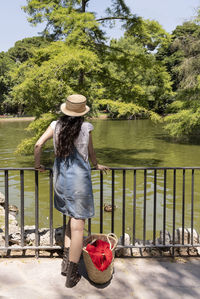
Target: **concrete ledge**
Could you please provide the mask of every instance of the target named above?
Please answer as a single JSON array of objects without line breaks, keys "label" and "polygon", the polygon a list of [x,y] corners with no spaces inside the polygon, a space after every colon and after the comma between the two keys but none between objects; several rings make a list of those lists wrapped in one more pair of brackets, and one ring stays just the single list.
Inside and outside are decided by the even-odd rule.
[{"label": "concrete ledge", "polygon": [[0,259],[0,298],[9,298],[16,299],[27,298],[31,299],[44,298],[57,299],[66,298],[82,298],[86,299],[113,298],[121,298],[126,299],[130,298],[137,299],[172,299],[170,298],[181,299],[200,298],[200,260],[197,258],[164,258],[160,259],[140,258],[135,259],[133,258],[115,259],[114,275],[111,281],[105,285],[95,285],[89,281],[85,272],[83,261],[81,261],[80,269],[83,275],[80,282],[74,288],[70,289],[65,288],[65,277],[60,275],[60,270],[61,258],[49,258],[45,257],[40,259],[30,258],[4,258]]}]

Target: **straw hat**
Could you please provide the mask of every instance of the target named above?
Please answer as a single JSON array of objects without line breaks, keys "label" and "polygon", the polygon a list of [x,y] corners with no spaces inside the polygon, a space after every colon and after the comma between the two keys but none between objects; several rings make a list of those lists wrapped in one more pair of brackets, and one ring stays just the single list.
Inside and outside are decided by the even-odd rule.
[{"label": "straw hat", "polygon": [[60,108],[63,113],[69,116],[82,116],[89,112],[90,108],[86,105],[86,97],[82,95],[78,94],[75,94],[68,96],[65,103],[61,104]]}]

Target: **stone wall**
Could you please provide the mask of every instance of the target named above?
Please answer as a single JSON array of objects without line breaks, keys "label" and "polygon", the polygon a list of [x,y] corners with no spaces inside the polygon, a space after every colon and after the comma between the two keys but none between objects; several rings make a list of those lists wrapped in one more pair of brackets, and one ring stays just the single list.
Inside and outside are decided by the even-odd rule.
[{"label": "stone wall", "polygon": [[[172,237],[167,230],[165,233],[165,244],[169,245],[164,248],[160,248],[155,246],[154,248],[116,248],[116,257],[131,256],[150,256],[171,255],[173,250],[170,246],[173,242]],[[21,230],[16,218],[17,211],[17,207],[13,206],[9,206],[9,246],[15,246],[13,247],[21,246]],[[193,247],[185,248],[181,247],[174,249],[174,255],[200,255],[200,248],[194,246],[199,243],[199,236],[196,230],[193,228]],[[5,197],[0,191],[0,248],[5,246],[5,207],[4,209],[5,201]],[[31,246],[35,246],[35,226],[24,226],[24,245]],[[39,242],[40,246],[46,246],[50,245],[50,228],[43,228],[39,230]],[[63,227],[59,227],[53,230],[53,244],[58,245],[62,247],[63,243]],[[191,244],[191,228],[185,228],[183,233],[184,239],[184,244]],[[182,228],[175,229],[175,244],[182,244]],[[125,234],[124,245],[128,246],[132,245],[130,236],[126,232]],[[160,236],[156,240],[156,245],[163,244],[164,233],[160,230]],[[143,244],[142,240],[136,239],[135,247]],[[147,240],[145,244],[149,245],[153,244],[153,240]],[[118,245],[122,245],[122,236],[118,240]],[[0,252],[1,255],[1,249]]]}]

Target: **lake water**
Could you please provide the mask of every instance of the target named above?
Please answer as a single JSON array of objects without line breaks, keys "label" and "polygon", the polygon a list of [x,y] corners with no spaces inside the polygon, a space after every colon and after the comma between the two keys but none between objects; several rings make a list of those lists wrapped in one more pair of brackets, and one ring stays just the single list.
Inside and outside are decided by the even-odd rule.
[{"label": "lake water", "polygon": [[[193,144],[185,143],[177,143],[170,141],[167,135],[159,124],[155,126],[150,120],[133,120],[129,121],[117,120],[91,120],[94,126],[93,137],[93,141],[99,163],[115,167],[166,167],[200,166],[200,148],[198,139]],[[25,129],[30,122],[0,122],[0,154],[1,168],[6,167],[33,167],[33,156],[16,156],[14,153],[16,147],[22,139],[28,136]],[[39,173],[39,203],[40,227],[48,227],[49,223],[49,185],[47,173]],[[144,171],[138,171],[137,176],[136,201],[136,237],[142,239],[144,203]],[[25,225],[34,225],[34,173],[26,171],[25,174]],[[147,238],[152,239],[153,215],[154,185],[154,172],[148,169],[147,173],[146,230]],[[127,171],[126,178],[126,209],[125,232],[132,234],[133,224],[133,171]],[[123,180],[121,171],[116,171],[115,176],[115,202],[116,206],[115,215],[115,231],[119,237],[121,233],[122,227],[122,182]],[[164,175],[163,171],[158,170],[157,175],[157,201],[156,205],[157,221],[156,225],[157,235],[162,228],[163,216],[163,201]],[[173,202],[173,172],[171,169],[167,175],[167,181],[166,188],[167,192],[166,201],[166,214],[167,224],[166,228],[171,232],[173,212],[172,210]],[[20,183],[19,172],[15,171],[9,171],[9,198],[10,204],[14,204],[20,207]],[[177,171],[176,210],[176,229],[182,225],[183,193],[183,183],[182,170]],[[194,228],[200,232],[200,172],[195,169],[194,190]],[[92,171],[92,177],[96,211],[96,215],[92,220],[92,232],[99,232],[99,210],[100,206],[99,199],[100,195],[99,188],[99,171]],[[185,181],[185,227],[191,227],[191,170],[186,171]],[[111,203],[111,174],[104,175],[104,203],[108,204]],[[42,156],[42,164],[51,167],[53,163],[53,145],[50,141]],[[104,226],[104,232],[110,232],[111,228],[111,213],[103,212]],[[62,225],[62,216],[54,209],[54,227]],[[4,193],[4,173],[0,171],[0,191]]]}]

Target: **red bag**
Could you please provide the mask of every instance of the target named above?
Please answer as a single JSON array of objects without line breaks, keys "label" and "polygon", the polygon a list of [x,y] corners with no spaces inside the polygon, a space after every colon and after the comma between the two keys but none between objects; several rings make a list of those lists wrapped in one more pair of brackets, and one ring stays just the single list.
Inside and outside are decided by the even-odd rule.
[{"label": "red bag", "polygon": [[113,256],[112,255],[112,251],[111,251],[109,243],[101,240],[96,240],[94,243],[90,244],[87,245],[86,249],[88,252],[92,260],[92,261],[97,269],[103,272],[105,270],[106,270],[112,261]]}]

